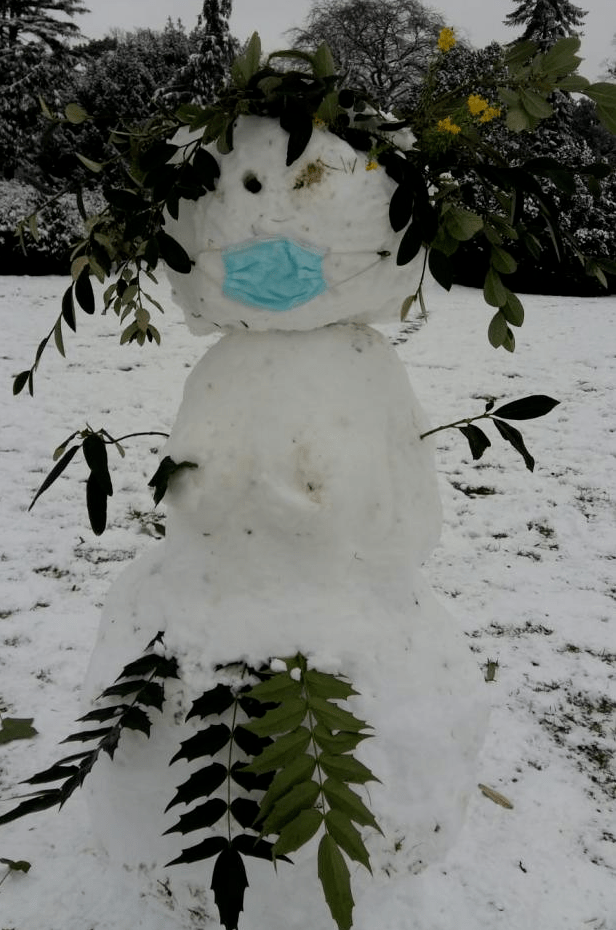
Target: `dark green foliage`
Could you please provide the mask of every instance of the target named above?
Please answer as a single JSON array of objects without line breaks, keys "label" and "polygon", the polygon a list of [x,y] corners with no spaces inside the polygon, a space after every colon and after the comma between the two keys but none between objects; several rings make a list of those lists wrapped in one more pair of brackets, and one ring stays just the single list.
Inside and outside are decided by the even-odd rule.
[{"label": "dark green foliage", "polygon": [[491,443],[486,434],[478,427],[473,425],[475,421],[483,419],[491,420],[500,434],[522,457],[529,471],[534,471],[535,461],[526,447],[521,432],[504,421],[508,419],[519,420],[535,419],[547,414],[560,402],[545,395],[532,395],[506,404],[494,410],[494,400],[486,402],[485,412],[477,416],[438,427],[423,434],[421,438],[444,429],[457,428],[467,439],[474,460],[480,459]]},{"label": "dark green foliage", "polygon": [[186,461],[177,464],[170,456],[165,456],[162,460],[157,470],[148,483],[148,487],[153,488],[154,502],[156,506],[162,499],[167,491],[169,479],[180,470],[188,468],[193,469],[199,467],[194,463]]},{"label": "dark green foliage", "polygon": [[[176,659],[159,655],[155,648],[163,642],[163,634],[159,633],[148,645],[144,656],[125,667],[114,684],[102,693],[101,698],[132,697],[131,702],[121,701],[98,708],[79,718],[79,722],[106,722],[110,725],[79,731],[71,735],[62,742],[90,742],[96,740],[94,748],[65,757],[45,771],[38,773],[25,781],[31,785],[46,784],[61,781],[61,786],[39,790],[12,810],[0,817],[0,826],[26,815],[56,806],[62,807],[75,790],[81,786],[103,751],[112,759],[118,745],[123,729],[137,730],[149,737],[151,723],[149,715],[144,708],[162,709],[164,698],[164,688],[153,679],[178,678],[178,667]],[[146,671],[148,678],[133,678],[135,668],[140,673]]]}]

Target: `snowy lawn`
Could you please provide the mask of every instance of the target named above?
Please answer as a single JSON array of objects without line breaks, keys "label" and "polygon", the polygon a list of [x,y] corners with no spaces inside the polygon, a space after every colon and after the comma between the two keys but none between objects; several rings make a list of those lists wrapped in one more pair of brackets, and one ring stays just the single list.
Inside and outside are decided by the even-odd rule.
[{"label": "snowy lawn", "polygon": [[[460,432],[438,434],[438,466],[446,521],[441,543],[424,569],[436,592],[459,620],[482,673],[495,669],[495,680],[485,683],[494,710],[477,780],[510,800],[508,810],[477,789],[461,839],[442,864],[414,877],[416,907],[404,927],[369,930],[616,930],[616,582],[615,475],[616,298],[585,300],[526,297],[527,318],[514,356],[489,348],[486,335],[489,313],[478,292],[457,288],[449,295],[435,289],[428,294],[430,321],[417,329],[413,322],[386,329],[408,368],[413,385],[434,425],[482,412],[487,396],[503,402],[534,393],[546,393],[562,402],[547,418],[518,424],[538,464],[533,474],[488,424],[493,446],[476,465]],[[128,560],[155,543],[165,506],[153,510],[147,482],[155,470],[160,439],[149,437],[126,441],[126,459],[109,454],[115,488],[106,535],[96,538],[89,529],[85,508],[85,467],[78,456],[61,479],[27,512],[30,500],[51,466],[52,450],[86,422],[118,436],[140,430],[170,431],[187,373],[209,344],[190,336],[161,284],[162,303],[170,308],[160,324],[162,348],[119,347],[116,318],[79,318],[77,336],[66,338],[67,362],[49,348],[35,381],[35,397],[10,397],[11,376],[30,365],[38,342],[53,326],[66,280],[6,278],[0,280],[3,345],[1,354],[3,491],[0,507],[0,713],[7,718],[33,718],[36,737],[0,744],[0,813],[28,788],[16,783],[55,761],[79,711],[79,693],[106,591]],[[147,908],[118,895],[88,829],[84,801],[76,794],[61,813],[45,812],[0,828],[0,859],[27,860],[33,865],[27,874],[0,869],[0,930],[167,930],[173,901],[161,886],[160,905]]]}]

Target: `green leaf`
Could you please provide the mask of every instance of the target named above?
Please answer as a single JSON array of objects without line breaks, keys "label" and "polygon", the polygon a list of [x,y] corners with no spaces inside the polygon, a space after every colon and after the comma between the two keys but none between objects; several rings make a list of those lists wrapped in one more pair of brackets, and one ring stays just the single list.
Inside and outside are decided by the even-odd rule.
[{"label": "green leaf", "polygon": [[605,128],[606,128],[614,135],[616,135],[616,110],[613,108],[609,108],[597,105],[596,110],[596,114]]},{"label": "green leaf", "polygon": [[329,45],[324,42],[317,49],[313,56],[313,65],[315,76],[323,78],[336,74],[336,67]]},{"label": "green leaf", "polygon": [[165,812],[180,803],[188,804],[195,800],[209,796],[227,779],[227,769],[225,765],[216,762],[195,772],[181,785],[177,788],[175,796],[167,806]]},{"label": "green leaf", "polygon": [[570,74],[560,79],[555,85],[556,89],[569,93],[579,93],[584,92],[589,85],[588,79],[579,74]]},{"label": "green leaf", "polygon": [[259,736],[271,736],[278,733],[291,731],[300,725],[306,716],[307,704],[305,700],[297,698],[288,700],[284,704],[269,711],[262,718],[243,725],[247,730]]},{"label": "green leaf", "polygon": [[589,85],[584,90],[584,94],[589,97],[598,105],[608,110],[616,110],[616,84],[605,82],[598,82]]},{"label": "green leaf", "polygon": [[189,761],[205,756],[213,756],[231,740],[231,729],[225,724],[214,724],[200,731],[188,739],[181,742],[180,748],[170,761],[170,765],[181,759],[185,759]]},{"label": "green leaf", "polygon": [[487,448],[492,444],[486,434],[479,428],[470,424],[459,428],[468,441],[472,456],[474,460],[480,459]]},{"label": "green leaf", "polygon": [[104,167],[101,163],[88,158],[85,156],[77,152],[75,152],[76,157],[81,161],[84,166],[94,173],[100,173]]},{"label": "green leaf", "polygon": [[528,130],[531,128],[532,122],[528,114],[519,107],[508,107],[506,115],[506,124],[508,129],[516,133]]},{"label": "green leaf", "polygon": [[310,780],[316,766],[316,760],[312,755],[301,754],[275,776],[261,802],[259,819],[263,820],[276,802],[295,786]]},{"label": "green leaf", "polygon": [[503,438],[510,443],[513,447],[523,458],[526,466],[531,472],[534,470],[535,460],[528,451],[524,443],[522,435],[518,430],[501,420],[494,418],[493,422],[496,427]]},{"label": "green leaf", "polygon": [[151,727],[151,722],[149,716],[139,707],[133,706],[127,708],[119,720],[119,725],[124,728],[130,729],[144,733],[149,738]]},{"label": "green leaf", "polygon": [[296,818],[281,829],[280,835],[274,844],[273,849],[274,857],[292,852],[305,845],[315,834],[323,822],[323,812],[313,809],[307,809],[301,811]]},{"label": "green leaf", "polygon": [[280,702],[289,698],[295,698],[300,697],[302,689],[301,682],[292,678],[288,672],[281,672],[271,676],[248,691],[247,695],[260,701],[265,701]]},{"label": "green leaf", "polygon": [[486,275],[484,284],[483,293],[485,301],[491,306],[496,307],[500,307],[507,301],[507,290],[502,282],[499,273],[491,266]]},{"label": "green leaf", "polygon": [[564,37],[557,40],[553,46],[542,56],[541,63],[541,68],[544,73],[552,73],[557,75],[566,74],[576,70],[581,60],[576,54],[580,48],[580,39],[576,37]]},{"label": "green leaf", "polygon": [[335,841],[331,835],[325,834],[320,841],[318,851],[318,876],[322,884],[325,897],[333,919],[337,925],[339,930],[349,930],[352,926],[352,914],[354,902],[351,891],[349,869]]},{"label": "green leaf", "polygon": [[95,298],[87,265],[79,274],[75,282],[74,290],[75,298],[84,311],[90,315],[94,314],[95,310]]},{"label": "green leaf", "polygon": [[188,254],[183,247],[172,237],[163,230],[159,230],[156,234],[156,239],[158,244],[160,256],[170,268],[179,273],[190,273],[193,264]]},{"label": "green leaf", "polygon": [[508,330],[506,318],[500,309],[494,316],[491,321],[488,328],[488,338],[491,345],[495,348],[497,348],[504,344],[507,337]]},{"label": "green leaf", "polygon": [[538,44],[529,40],[517,40],[508,46],[508,49],[504,60],[505,64],[512,68],[525,63],[538,51]]},{"label": "green leaf", "polygon": [[389,220],[392,228],[396,233],[405,228],[412,218],[415,195],[415,191],[413,187],[404,181],[396,188],[390,202],[389,209]]},{"label": "green leaf", "polygon": [[165,495],[168,487],[168,483],[170,479],[177,471],[185,468],[189,468],[193,469],[198,467],[196,463],[185,461],[177,463],[169,456],[165,456],[160,463],[158,468],[155,473],[148,483],[148,487],[155,489],[153,495],[155,506],[159,503]]},{"label": "green leaf", "polygon": [[262,751],[244,770],[257,773],[273,771],[284,766],[306,750],[311,738],[310,731],[304,727],[300,727],[280,737],[273,743]]},{"label": "green leaf", "polygon": [[12,391],[14,396],[18,395],[29,381],[31,377],[31,370],[26,370],[21,372],[14,378]]},{"label": "green leaf", "polygon": [[31,863],[25,860],[19,860],[17,861],[5,858],[0,858],[0,863],[4,865],[8,866],[10,871],[17,871],[25,873],[28,873],[31,867]]},{"label": "green leaf", "polygon": [[348,815],[350,819],[362,825],[370,826],[381,832],[374,816],[362,801],[358,794],[336,779],[328,778],[323,784],[323,792],[329,805],[333,809],[339,810]]},{"label": "green leaf", "polygon": [[325,699],[345,699],[358,693],[350,684],[342,678],[335,675],[321,672],[314,669],[309,669],[304,675],[304,682],[309,695],[319,697]]},{"label": "green leaf", "polygon": [[353,733],[341,731],[333,735],[330,730],[318,723],[312,732],[315,740],[321,749],[325,750],[330,755],[341,754],[353,750],[364,739],[371,738],[371,734],[355,732]]},{"label": "green leaf", "polygon": [[207,838],[200,843],[196,845],[183,850],[180,856],[170,862],[166,863],[166,867],[178,864],[200,861],[210,858],[219,853],[228,845],[228,841],[222,837],[215,836]]},{"label": "green leaf", "polygon": [[184,834],[209,827],[218,821],[227,812],[227,803],[223,800],[219,798],[214,798],[209,800],[186,813],[181,815],[177,823],[166,831],[163,835],[174,833],[179,833]]},{"label": "green leaf", "polygon": [[542,119],[550,117],[553,113],[553,106],[540,94],[520,87],[519,95],[522,106],[527,113],[532,117],[536,119]]},{"label": "green leaf", "polygon": [[348,732],[357,732],[368,727],[366,722],[358,719],[352,714],[336,705],[318,697],[311,697],[309,701],[310,708],[319,723],[320,723],[331,731],[341,730]]},{"label": "green leaf", "polygon": [[234,82],[237,86],[241,87],[245,86],[253,75],[259,70],[261,54],[261,42],[258,33],[254,31],[243,54],[237,57],[233,63],[231,69],[231,75]]},{"label": "green leaf", "polygon": [[524,320],[524,308],[518,297],[506,287],[507,298],[506,302],[500,307],[500,310],[509,324],[520,327]]},{"label": "green leaf", "polygon": [[448,257],[440,249],[431,248],[429,252],[428,261],[428,265],[431,275],[444,290],[450,291],[453,284],[454,276],[453,266]]},{"label": "green leaf", "polygon": [[536,418],[546,415],[560,402],[546,395],[532,395],[506,404],[493,411],[493,414],[505,419],[524,420]]},{"label": "green leaf", "polygon": [[59,317],[56,322],[54,326],[54,339],[56,347],[58,351],[62,357],[66,357],[65,352],[63,338],[61,321],[62,317]]},{"label": "green leaf", "polygon": [[215,902],[218,909],[220,921],[225,930],[237,930],[240,913],[243,909],[245,889],[249,886],[241,854],[233,846],[229,845],[222,850],[215,863],[212,875],[211,889],[214,893]]},{"label": "green leaf", "polygon": [[0,735],[0,744],[4,744],[13,741],[24,739],[29,739],[37,735],[38,731],[32,726],[33,718],[15,718],[3,717],[1,722]]},{"label": "green leaf", "polygon": [[100,435],[96,433],[89,433],[83,440],[82,448],[86,462],[102,491],[109,496],[113,496],[113,491],[112,484],[108,468],[108,459],[106,445],[104,441]]},{"label": "green leaf", "polygon": [[423,241],[423,234],[421,226],[417,223],[413,221],[404,233],[399,245],[396,258],[396,265],[401,266],[407,264],[415,258],[420,251]]},{"label": "green leaf", "polygon": [[73,285],[71,284],[63,294],[61,308],[63,318],[69,327],[74,331],[76,331],[76,322],[73,297]]},{"label": "green leaf", "polygon": [[517,263],[511,254],[504,249],[498,246],[492,246],[490,256],[490,263],[497,272],[507,274],[514,273],[517,269]]},{"label": "green leaf", "polygon": [[233,800],[229,808],[235,820],[245,829],[252,828],[259,815],[260,807],[257,801],[242,797],[238,797]]},{"label": "green leaf", "polygon": [[49,473],[37,491],[32,501],[29,506],[28,510],[31,510],[37,500],[57,479],[68,466],[80,447],[77,445],[70,448],[55,465]]},{"label": "green leaf", "polygon": [[483,229],[483,219],[478,215],[468,210],[453,206],[445,215],[444,224],[446,229],[450,236],[459,241],[466,241],[472,238]]},{"label": "green leaf", "polygon": [[273,833],[278,834],[284,826],[288,824],[302,811],[313,807],[320,793],[320,787],[316,782],[311,780],[296,785],[274,804],[272,810],[264,820],[261,834],[266,835]]},{"label": "green leaf", "polygon": [[361,835],[347,815],[337,810],[329,810],[325,816],[326,828],[336,842],[351,859],[359,862],[372,872],[368,853]]},{"label": "green leaf", "polygon": [[329,777],[348,783],[356,783],[361,784],[371,781],[380,781],[367,767],[350,755],[341,754],[337,755],[321,754],[318,760],[320,766]]},{"label": "green leaf", "polygon": [[79,124],[90,118],[86,110],[78,103],[73,102],[66,105],[64,112],[67,120],[73,124]]}]

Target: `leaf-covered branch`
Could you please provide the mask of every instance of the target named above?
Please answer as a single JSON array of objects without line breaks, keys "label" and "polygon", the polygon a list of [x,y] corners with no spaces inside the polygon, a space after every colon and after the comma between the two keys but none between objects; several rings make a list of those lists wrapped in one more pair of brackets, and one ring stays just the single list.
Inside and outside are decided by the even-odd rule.
[{"label": "leaf-covered branch", "polygon": [[526,466],[530,471],[534,471],[535,461],[525,445],[521,432],[505,421],[534,419],[548,414],[560,402],[545,395],[532,395],[494,409],[494,401],[488,401],[483,413],[472,417],[464,418],[432,429],[422,434],[421,439],[446,429],[457,428],[467,439],[474,460],[480,459],[491,443],[485,432],[474,424],[480,420],[491,420],[500,434],[523,458]]}]

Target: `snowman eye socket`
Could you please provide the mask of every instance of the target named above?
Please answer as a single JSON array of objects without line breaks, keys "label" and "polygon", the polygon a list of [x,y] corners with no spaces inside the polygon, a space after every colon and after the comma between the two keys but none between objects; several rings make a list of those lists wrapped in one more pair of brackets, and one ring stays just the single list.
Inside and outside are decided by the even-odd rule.
[{"label": "snowman eye socket", "polygon": [[249,173],[244,176],[243,180],[243,184],[246,189],[251,193],[256,194],[260,192],[263,186],[254,173]]}]

